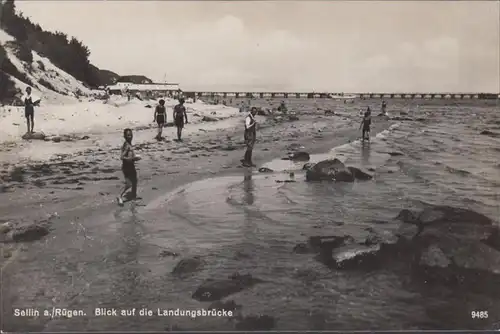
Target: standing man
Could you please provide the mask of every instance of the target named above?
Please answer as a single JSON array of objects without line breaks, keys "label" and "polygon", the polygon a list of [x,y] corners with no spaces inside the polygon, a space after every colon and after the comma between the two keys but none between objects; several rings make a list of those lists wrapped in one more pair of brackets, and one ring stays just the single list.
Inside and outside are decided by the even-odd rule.
[{"label": "standing man", "polygon": [[177,133],[178,141],[182,141],[182,130],[184,126],[185,122],[187,125],[188,121],[187,116],[186,109],[184,106],[185,101],[183,97],[179,98],[179,104],[174,107],[173,114],[174,122],[177,129]]},{"label": "standing man", "polygon": [[32,95],[32,91],[31,87],[27,87],[26,89],[26,93],[23,97],[23,101],[25,109],[25,115],[27,123],[27,132],[29,133],[33,133],[34,131],[34,106],[38,106],[40,102],[40,98],[38,98]]},{"label": "standing man", "polygon": [[360,125],[360,130],[362,126],[362,141],[363,141],[371,139],[369,138],[371,123],[371,111],[370,107],[368,107],[366,112],[365,113],[362,121]]},{"label": "standing man", "polygon": [[244,167],[256,167],[252,160],[253,147],[256,141],[256,125],[255,116],[257,113],[257,108],[252,106],[251,111],[245,120],[245,125],[244,138],[246,146],[246,151],[244,157],[241,161]]},{"label": "standing man", "polygon": [[125,180],[125,185],[117,199],[118,205],[123,205],[124,202],[123,197],[129,188],[131,190],[129,199],[137,199],[137,185],[138,181],[137,176],[137,172],[135,166],[135,162],[140,160],[141,158],[135,155],[132,144],[133,134],[131,129],[128,128],[124,130],[124,137],[125,141],[123,145],[121,150],[122,170]]},{"label": "standing man", "polygon": [[158,133],[156,137],[157,141],[162,139],[162,131],[164,126],[166,122],[167,115],[166,114],[165,100],[164,99],[160,99],[159,101],[159,105],[156,106],[154,116],[154,121],[156,121],[158,125]]},{"label": "standing man", "polygon": [[382,103],[381,111],[383,115],[386,115],[387,111],[386,112],[387,106],[387,104],[385,100],[383,100]]}]

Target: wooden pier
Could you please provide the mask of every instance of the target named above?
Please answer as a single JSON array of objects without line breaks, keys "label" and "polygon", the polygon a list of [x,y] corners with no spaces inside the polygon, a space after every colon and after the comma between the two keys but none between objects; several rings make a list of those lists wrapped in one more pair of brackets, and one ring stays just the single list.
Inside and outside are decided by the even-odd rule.
[{"label": "wooden pier", "polygon": [[215,98],[219,97],[222,98],[273,98],[302,98],[306,99],[323,98],[336,99],[341,100],[346,99],[346,100],[355,98],[360,99],[460,99],[458,100],[470,99],[493,100],[500,99],[500,94],[482,93],[321,93],[311,92],[307,93],[301,92],[196,92],[192,91],[190,92],[183,92],[183,95],[189,98],[200,98],[204,97]]}]

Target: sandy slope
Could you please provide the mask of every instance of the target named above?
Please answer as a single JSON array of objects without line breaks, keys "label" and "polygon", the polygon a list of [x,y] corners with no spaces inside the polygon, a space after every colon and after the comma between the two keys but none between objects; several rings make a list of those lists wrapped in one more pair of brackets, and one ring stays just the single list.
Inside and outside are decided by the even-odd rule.
[{"label": "sandy slope", "polygon": [[[29,64],[21,60],[16,56],[11,47],[4,43],[16,40],[4,31],[0,29],[0,42],[5,48],[7,52],[7,56],[12,63],[18,70],[29,78],[33,84],[32,89],[35,94],[42,97],[44,101],[53,104],[62,104],[77,100],[76,96],[90,96],[91,92],[85,85],[66,72],[58,68],[48,59],[40,55],[36,52],[32,50],[33,62]],[[17,88],[23,93],[29,85],[11,76],[10,78],[15,82]],[[47,82],[51,87],[44,86]]]}]

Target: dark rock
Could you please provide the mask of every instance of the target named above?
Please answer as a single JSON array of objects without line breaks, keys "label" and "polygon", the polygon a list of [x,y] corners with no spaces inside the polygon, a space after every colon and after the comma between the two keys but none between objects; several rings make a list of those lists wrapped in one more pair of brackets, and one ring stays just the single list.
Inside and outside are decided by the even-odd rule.
[{"label": "dark rock", "polygon": [[302,170],[308,170],[314,166],[316,164],[314,163],[306,163],[302,168]]},{"label": "dark rock", "polygon": [[217,118],[209,116],[204,116],[202,119],[203,122],[217,122],[218,120]]},{"label": "dark rock", "polygon": [[295,151],[303,147],[301,146],[303,145],[296,143],[291,143],[291,144],[287,146],[287,149],[291,151]]},{"label": "dark rock", "polygon": [[498,133],[488,130],[484,130],[480,132],[481,135],[485,135],[493,137],[498,138],[500,137],[500,133]]},{"label": "dark rock", "polygon": [[232,300],[226,301],[221,301],[219,300],[214,302],[209,305],[208,309],[214,309],[219,310],[232,311],[233,313],[239,310],[241,310],[242,306],[237,304],[236,302]]},{"label": "dark rock", "polygon": [[332,268],[341,269],[370,269],[377,268],[384,264],[384,268],[390,267],[386,264],[397,262],[411,270],[413,277],[428,282],[443,284],[451,284],[464,288],[485,291],[500,283],[500,255],[498,239],[498,231],[492,219],[471,210],[446,206],[428,206],[419,212],[405,209],[401,211],[393,222],[400,222],[400,227],[394,234],[388,232],[387,236],[378,236],[371,234],[364,243],[335,249],[330,258],[323,251],[323,256],[319,260]]},{"label": "dark rock", "polygon": [[294,183],[297,181],[295,180],[275,180],[276,183]]},{"label": "dark rock", "polygon": [[404,153],[393,151],[395,152],[387,152],[387,154],[389,154],[391,156],[402,156],[403,154]]},{"label": "dark rock", "polygon": [[22,136],[22,139],[27,140],[44,140],[46,136],[45,135],[43,132],[36,132],[34,133],[27,133]]},{"label": "dark rock", "polygon": [[361,268],[365,270],[379,269],[381,263],[380,260],[382,259],[379,255],[380,249],[380,245],[362,246],[364,245],[350,245],[343,248],[337,249],[332,255],[332,261],[329,263],[324,263],[324,257],[322,262],[331,267],[338,269],[357,269]]},{"label": "dark rock", "polygon": [[50,233],[50,222],[42,222],[38,223],[35,223],[24,226],[14,227],[8,234],[5,239],[5,241],[22,242],[31,242],[39,240]]},{"label": "dark rock", "polygon": [[418,221],[418,216],[421,214],[418,212],[406,209],[402,209],[395,219],[400,221],[404,223],[416,224],[420,223]]},{"label": "dark rock", "polygon": [[83,136],[79,139],[83,140],[87,140],[91,138],[90,137],[85,135],[86,136]]},{"label": "dark rock", "polygon": [[308,254],[315,253],[311,246],[305,243],[300,243],[293,247],[293,252],[297,254]]},{"label": "dark rock", "polygon": [[289,154],[289,160],[296,161],[309,161],[310,159],[310,155],[308,154],[310,153],[298,151],[300,152],[294,152]]},{"label": "dark rock", "polygon": [[178,253],[167,250],[162,250],[159,255],[161,257],[178,257],[179,255]]},{"label": "dark rock", "polygon": [[144,108],[152,108],[152,106],[148,104],[144,106],[146,107]]},{"label": "dark rock", "polygon": [[275,172],[271,169],[266,167],[262,167],[257,170],[261,173],[270,173]]},{"label": "dark rock", "polygon": [[329,160],[325,160],[317,163],[309,169],[307,170],[306,175],[306,181],[322,181],[326,180],[331,181],[336,180],[336,174],[343,172],[347,172],[351,177],[354,182],[354,178],[347,169],[345,165],[338,159]]},{"label": "dark rock", "polygon": [[322,161],[312,166],[307,166],[309,167],[306,172],[306,181],[328,181],[349,182],[353,182],[356,180],[370,180],[374,177],[355,167],[348,167],[344,165],[341,161],[337,159],[329,160]]},{"label": "dark rock", "polygon": [[263,281],[248,274],[246,275],[234,274],[227,279],[217,280],[213,280],[211,279],[207,280],[193,293],[192,298],[199,301],[214,301],[222,299],[232,294],[236,293],[253,286]]},{"label": "dark rock", "polygon": [[370,175],[359,169],[358,168],[349,166],[348,169],[349,170],[356,180],[360,180],[364,181],[373,179],[374,178]]},{"label": "dark rock", "polygon": [[24,182],[24,176],[25,172],[24,168],[15,166],[10,172],[8,177],[7,178],[8,181],[20,182]]},{"label": "dark rock", "polygon": [[295,115],[289,115],[288,118],[289,121],[298,121],[299,119],[299,117]]},{"label": "dark rock", "polygon": [[308,242],[309,243],[299,243],[293,248],[293,252],[297,254],[324,254],[327,258],[331,258],[332,251],[337,248],[351,243],[355,240],[350,236],[310,236]]},{"label": "dark rock", "polygon": [[325,110],[324,113],[324,115],[335,115],[335,112],[331,110]]},{"label": "dark rock", "polygon": [[276,322],[274,318],[270,316],[266,315],[256,315],[258,316],[251,315],[253,316],[248,316],[241,319],[235,326],[237,330],[244,331],[259,331],[270,330],[274,328]]},{"label": "dark rock", "polygon": [[178,276],[182,276],[191,274],[200,270],[203,268],[204,264],[203,260],[199,256],[195,256],[193,257],[180,260],[179,262],[172,271],[172,274]]},{"label": "dark rock", "polygon": [[482,240],[483,243],[497,250],[498,251],[500,251],[500,229],[494,227],[489,235],[489,236]]}]

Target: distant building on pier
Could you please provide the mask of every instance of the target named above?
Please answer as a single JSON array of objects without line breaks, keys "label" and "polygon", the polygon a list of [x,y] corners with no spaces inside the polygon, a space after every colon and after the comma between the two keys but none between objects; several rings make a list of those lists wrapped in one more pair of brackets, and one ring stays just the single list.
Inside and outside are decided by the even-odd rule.
[{"label": "distant building on pier", "polygon": [[107,89],[110,94],[116,94],[120,95],[128,94],[135,95],[139,94],[141,95],[162,96],[168,96],[175,97],[181,95],[182,91],[178,83],[146,83],[136,84],[128,82],[117,82],[116,84],[106,87],[106,91]]}]

